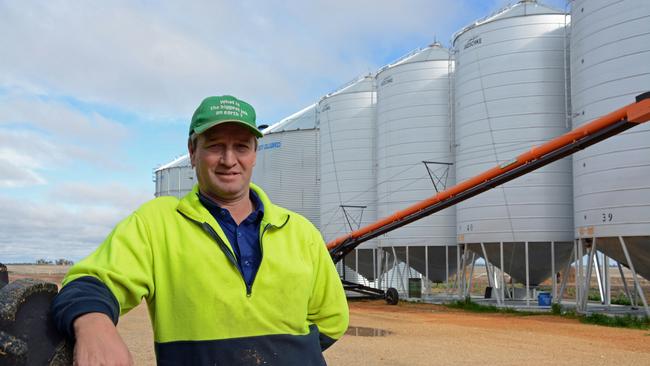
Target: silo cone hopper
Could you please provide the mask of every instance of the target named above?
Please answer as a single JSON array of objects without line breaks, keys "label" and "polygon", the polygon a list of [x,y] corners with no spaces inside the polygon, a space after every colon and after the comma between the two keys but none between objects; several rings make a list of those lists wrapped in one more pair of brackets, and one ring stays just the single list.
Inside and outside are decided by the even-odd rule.
[{"label": "silo cone hopper", "polygon": [[377,274],[375,270],[376,266],[374,261],[377,260],[373,258],[373,249],[357,249],[346,255],[343,261],[347,270],[353,271],[362,276],[367,280],[371,282],[375,280]]},{"label": "silo cone hopper", "polygon": [[[634,236],[632,237],[622,237],[636,273],[650,281],[650,236]],[[596,249],[630,269],[630,264],[627,259],[620,240],[618,237],[596,238]]]},{"label": "silo cone hopper", "polygon": [[[394,247],[396,258],[421,274],[432,282],[437,283],[444,283],[456,273],[457,261],[457,254],[456,256],[457,246],[448,246],[448,252],[446,253],[445,246],[412,246],[408,247],[408,257],[406,247]],[[392,252],[391,248],[385,248],[385,250]],[[448,257],[448,268],[446,260]]]},{"label": "silo cone hopper", "polygon": [[[501,268],[500,243],[484,243],[485,251],[485,255],[480,244],[466,244],[467,248],[491,264],[499,268],[509,275],[515,282],[526,284],[526,251],[524,242],[503,242],[503,268]],[[552,277],[551,246],[551,242],[528,242],[528,264],[529,270],[528,283],[532,286],[537,286],[547,279]],[[556,242],[554,245],[555,265],[555,271],[558,272],[564,269],[569,262],[571,258],[573,247],[573,243],[569,242]]]}]

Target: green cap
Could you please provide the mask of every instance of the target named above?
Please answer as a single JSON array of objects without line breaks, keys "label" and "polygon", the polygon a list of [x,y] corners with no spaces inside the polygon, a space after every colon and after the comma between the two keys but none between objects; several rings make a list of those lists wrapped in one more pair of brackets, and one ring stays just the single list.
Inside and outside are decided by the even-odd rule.
[{"label": "green cap", "polygon": [[190,136],[195,133],[200,134],[212,127],[222,123],[231,122],[238,123],[246,127],[257,137],[264,136],[256,126],[256,116],[254,108],[249,104],[232,96],[225,95],[223,96],[213,96],[205,98],[193,114],[189,131]]}]

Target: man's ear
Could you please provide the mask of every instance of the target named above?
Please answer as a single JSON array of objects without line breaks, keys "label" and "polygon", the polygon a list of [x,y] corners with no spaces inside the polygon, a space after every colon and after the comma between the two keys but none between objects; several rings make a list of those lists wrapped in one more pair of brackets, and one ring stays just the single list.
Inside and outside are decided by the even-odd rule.
[{"label": "man's ear", "polygon": [[196,167],[195,166],[194,161],[195,152],[195,149],[196,139],[193,144],[192,139],[191,137],[189,138],[188,139],[188,151],[192,168]]}]

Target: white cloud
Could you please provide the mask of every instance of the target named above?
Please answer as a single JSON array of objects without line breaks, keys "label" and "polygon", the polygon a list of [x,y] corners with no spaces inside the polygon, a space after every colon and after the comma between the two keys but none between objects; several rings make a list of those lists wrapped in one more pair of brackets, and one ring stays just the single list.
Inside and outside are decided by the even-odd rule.
[{"label": "white cloud", "polygon": [[99,186],[80,184],[65,184],[51,189],[50,199],[46,200],[19,199],[0,195],[0,218],[0,262],[31,261],[40,258],[54,259],[63,257],[75,260],[87,255],[104,240],[114,226],[142,203],[152,197],[148,192],[134,191],[119,183],[110,183]]},{"label": "white cloud", "polygon": [[[431,41],[436,33],[446,36],[473,11],[466,1],[440,0],[436,1],[414,0],[387,4],[367,0],[314,2],[297,1],[277,2],[253,1],[238,2],[216,1],[103,2],[93,1],[71,3],[53,0],[45,2],[0,3],[0,44],[3,50],[0,69],[9,71],[0,75],[0,84],[19,81],[44,86],[59,93],[140,112],[154,117],[190,115],[198,100],[207,95],[224,92],[244,96],[260,107],[261,115],[280,104],[299,107],[332,90],[314,90],[317,85],[339,85],[360,74],[381,66],[376,59],[404,46],[404,40],[415,37]],[[409,46],[414,48],[427,43]]]},{"label": "white cloud", "polygon": [[17,131],[6,129],[0,129],[0,173],[0,186],[8,188],[45,184],[46,180],[39,172],[66,162],[65,154],[61,152],[59,148],[44,138],[32,132],[26,131]]},{"label": "white cloud", "polygon": [[50,198],[61,203],[85,206],[101,206],[116,207],[125,214],[137,207],[147,200],[153,198],[151,192],[142,190],[136,191],[124,184],[116,182],[98,185],[80,182],[66,182],[54,187],[50,191]]},{"label": "white cloud", "polygon": [[128,130],[122,125],[95,113],[84,114],[68,105],[53,101],[45,101],[33,96],[28,96],[24,94],[11,93],[0,97],[0,126],[10,124],[33,127],[66,140],[81,140],[93,144],[107,144],[112,145],[128,137]]},{"label": "white cloud", "polygon": [[60,168],[83,162],[115,169],[124,169],[127,165],[121,158],[119,148],[121,144],[131,134],[125,126],[93,112],[83,113],[72,106],[28,94],[19,89],[12,89],[0,96],[0,173],[0,187],[22,187],[47,183],[45,172],[54,173]]},{"label": "white cloud", "polygon": [[4,157],[2,151],[0,151],[0,171],[2,174],[0,177],[0,188],[11,188],[25,186],[40,185],[46,183],[45,179],[33,170],[34,169],[27,168],[23,165],[17,164],[9,158]]}]

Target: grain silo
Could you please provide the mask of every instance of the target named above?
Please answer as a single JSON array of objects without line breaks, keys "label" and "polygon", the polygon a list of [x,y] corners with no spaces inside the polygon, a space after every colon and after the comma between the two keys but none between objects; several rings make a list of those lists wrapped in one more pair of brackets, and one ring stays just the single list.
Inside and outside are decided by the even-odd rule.
[{"label": "grain silo", "polygon": [[[455,34],[453,44],[456,51],[455,106],[456,175],[459,182],[493,166],[507,162],[521,152],[568,131],[567,107],[566,14],[533,1],[521,1],[489,17],[478,21]],[[573,247],[572,170],[570,158],[565,158],[457,205],[457,227],[458,241],[510,275],[516,281],[536,286],[551,275],[553,265],[558,272],[568,261]],[[552,252],[556,262],[551,261]]]},{"label": "grain silo", "polygon": [[[449,51],[436,42],[429,47],[416,51],[379,71],[376,77],[377,83],[377,199],[378,218],[385,217],[455,184],[455,178],[451,116],[451,77],[453,70],[453,62]],[[395,253],[398,259],[434,282],[444,282],[456,269],[456,253],[455,208],[451,207],[379,237],[379,246],[390,253]]]},{"label": "grain silo", "polygon": [[[376,96],[374,76],[365,76],[342,88],[323,97],[318,104],[318,118],[320,130],[321,163],[320,212],[320,228],[326,242],[334,239],[360,227],[370,224],[377,219],[376,204],[377,199],[376,188],[375,150],[376,128]],[[376,257],[376,240],[370,240],[345,257],[347,267],[353,268],[370,282],[377,276],[375,263]]]},{"label": "grain silo", "polygon": [[258,147],[256,165],[253,171],[252,181],[263,189],[274,203],[301,214],[310,220],[314,225],[318,226],[320,217],[318,192],[320,183],[319,172],[319,135],[316,126],[316,105],[314,104],[288,117],[264,130],[264,136],[258,140]]},{"label": "grain silo", "polygon": [[[574,154],[574,195],[576,236],[581,239],[588,238],[594,241],[597,249],[628,267],[632,264],[639,274],[650,280],[650,125],[644,124]],[[650,90],[650,2],[643,0],[608,1],[604,0],[573,1],[572,6],[571,48],[572,116],[573,127],[577,127],[634,101],[634,96]],[[626,257],[624,246],[628,251],[630,262]]]},{"label": "grain silo", "polygon": [[158,168],[154,171],[155,177],[155,196],[174,196],[181,199],[185,194],[189,192],[196,183],[196,176],[194,170],[191,166],[189,155],[186,154]]}]

